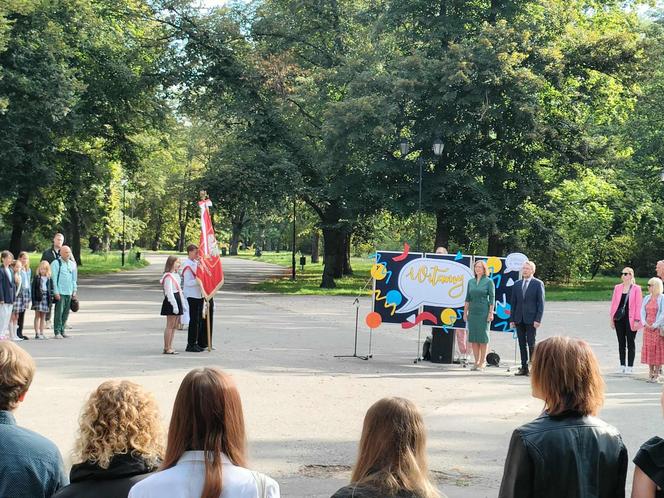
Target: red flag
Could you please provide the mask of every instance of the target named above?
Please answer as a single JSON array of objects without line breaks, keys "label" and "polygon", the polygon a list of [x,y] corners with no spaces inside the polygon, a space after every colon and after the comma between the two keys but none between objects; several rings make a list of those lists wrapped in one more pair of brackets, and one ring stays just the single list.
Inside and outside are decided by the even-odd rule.
[{"label": "red flag", "polygon": [[209,210],[211,204],[211,200],[203,200],[198,203],[201,211],[201,232],[199,252],[200,259],[197,267],[196,278],[200,283],[204,297],[207,301],[212,298],[219,288],[223,285],[224,279],[220,253],[212,225]]}]

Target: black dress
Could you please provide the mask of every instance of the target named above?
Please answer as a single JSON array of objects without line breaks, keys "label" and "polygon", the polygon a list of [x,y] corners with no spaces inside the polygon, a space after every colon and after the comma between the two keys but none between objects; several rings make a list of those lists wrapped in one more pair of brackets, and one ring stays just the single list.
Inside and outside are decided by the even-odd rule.
[{"label": "black dress", "polygon": [[657,436],[650,439],[643,444],[637,453],[633,461],[657,486],[656,498],[664,498],[664,490],[660,489],[664,487],[664,440]]}]

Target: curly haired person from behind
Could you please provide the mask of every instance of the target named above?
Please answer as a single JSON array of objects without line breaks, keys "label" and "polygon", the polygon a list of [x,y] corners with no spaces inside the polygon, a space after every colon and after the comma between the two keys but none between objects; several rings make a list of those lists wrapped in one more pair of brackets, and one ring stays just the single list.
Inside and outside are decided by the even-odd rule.
[{"label": "curly haired person from behind", "polygon": [[624,498],[628,459],[627,450],[617,429],[596,417],[604,401],[604,385],[597,359],[586,341],[567,337],[553,336],[539,343],[535,348],[532,362],[531,385],[533,397],[544,400],[544,411],[539,417],[515,430],[510,442],[498,498]]},{"label": "curly haired person from behind", "polygon": [[32,431],[18,426],[13,413],[24,400],[33,379],[36,365],[30,355],[17,345],[9,341],[1,341],[0,346],[0,497],[23,498],[51,498],[58,489],[69,483],[64,471],[62,458],[58,449],[51,441]]},{"label": "curly haired person from behind", "polygon": [[338,490],[331,498],[438,498],[442,496],[429,478],[426,454],[426,432],[422,416],[414,403],[404,398],[392,397],[381,399],[369,408],[365,417],[359,447],[358,458],[351,475],[351,484]]},{"label": "curly haired person from behind", "polygon": [[244,418],[239,391],[230,376],[214,368],[199,368],[191,371],[184,378],[176,396],[169,428],[165,458],[160,471],[150,476],[133,487],[128,498],[280,498],[279,485],[269,477],[248,469]]},{"label": "curly haired person from behind", "polygon": [[102,383],[90,396],[82,410],[73,461],[81,462],[74,465],[70,473],[71,484],[57,493],[54,498],[126,498],[132,486],[157,470],[163,456],[163,434],[158,407],[154,398],[139,385],[130,381],[109,380]]}]

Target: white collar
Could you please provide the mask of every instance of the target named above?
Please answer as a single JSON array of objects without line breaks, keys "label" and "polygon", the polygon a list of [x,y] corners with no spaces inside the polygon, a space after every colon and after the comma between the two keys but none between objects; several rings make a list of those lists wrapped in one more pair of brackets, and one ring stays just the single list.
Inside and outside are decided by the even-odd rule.
[{"label": "white collar", "polygon": [[[205,462],[205,452],[201,450],[193,450],[189,451],[185,451],[178,461],[178,464],[186,462]],[[233,465],[229,458],[225,454],[221,453],[221,459],[223,464],[229,464]]]}]

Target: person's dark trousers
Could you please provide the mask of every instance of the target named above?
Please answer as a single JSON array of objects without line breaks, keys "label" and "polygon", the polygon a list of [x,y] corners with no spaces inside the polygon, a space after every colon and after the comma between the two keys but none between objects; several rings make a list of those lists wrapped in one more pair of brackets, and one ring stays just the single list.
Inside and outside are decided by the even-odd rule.
[{"label": "person's dark trousers", "polygon": [[194,298],[188,297],[187,299],[189,306],[189,311],[190,321],[188,327],[187,346],[192,347],[198,345],[198,338],[202,320],[201,318],[201,314],[203,303],[203,298]]},{"label": "person's dark trousers", "polygon": [[24,337],[23,336],[23,328],[25,315],[25,311],[22,312],[18,314],[17,327],[17,336],[20,338]]},{"label": "person's dark trousers", "polygon": [[632,331],[626,316],[625,318],[614,322],[619,345],[619,353],[620,365],[625,366],[625,358],[626,356],[625,351],[627,348],[627,366],[633,367],[635,356],[635,342],[636,332]]},{"label": "person's dark trousers", "polygon": [[208,348],[207,331],[207,320],[209,320],[210,326],[210,337],[212,337],[213,327],[214,305],[213,299],[210,299],[208,306],[208,314],[205,319],[200,320],[201,325],[199,331],[198,342],[198,346],[202,348]]},{"label": "person's dark trousers", "polygon": [[529,358],[532,358],[536,339],[536,330],[533,324],[516,323],[516,326],[520,352],[522,369],[528,369],[528,364]]}]

